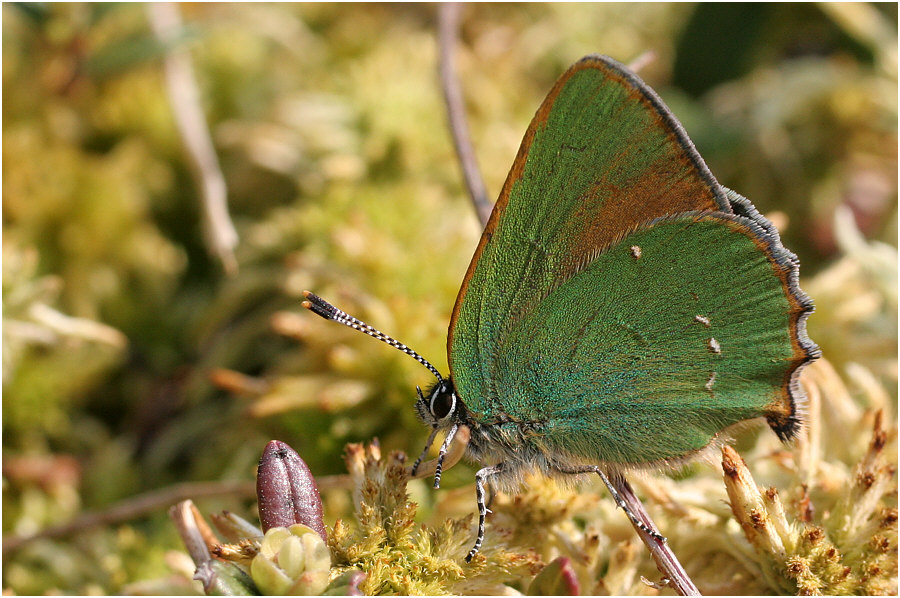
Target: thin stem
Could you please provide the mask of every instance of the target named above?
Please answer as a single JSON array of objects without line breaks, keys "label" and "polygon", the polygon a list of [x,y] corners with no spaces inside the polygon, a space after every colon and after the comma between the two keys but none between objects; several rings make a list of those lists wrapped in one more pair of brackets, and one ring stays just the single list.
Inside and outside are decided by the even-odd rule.
[{"label": "thin stem", "polygon": [[486,188],[477,164],[466,117],[463,97],[453,58],[458,32],[461,3],[441,3],[438,10],[440,69],[440,78],[447,108],[449,125],[467,189],[482,225],[486,225],[493,207],[488,198]]},{"label": "thin stem", "polygon": [[[90,528],[117,524],[139,518],[185,500],[230,495],[241,497],[256,497],[256,481],[217,481],[182,483],[131,497],[102,510],[83,513],[66,523],[50,527],[28,536],[3,536],[2,551],[4,555],[36,540],[66,537]],[[469,436],[468,428],[461,426],[444,460],[444,468],[449,469],[462,458]],[[317,477],[316,483],[320,491],[335,489],[350,489],[352,485],[351,477],[345,474]],[[438,459],[433,459],[421,464],[413,479],[420,479],[434,475]]]},{"label": "thin stem", "polygon": [[[633,522],[633,526],[650,552],[664,578],[663,583],[673,588],[679,595],[688,596],[697,596],[701,595],[697,587],[685,571],[667,542],[659,540]],[[616,488],[621,498],[629,507],[634,515],[641,520],[651,529],[658,529],[631,486],[625,478],[620,475],[611,476],[611,482]]]},{"label": "thin stem", "polygon": [[191,500],[184,500],[171,507],[168,513],[174,522],[193,562],[198,566],[209,561],[212,557],[209,551],[211,531],[205,523]]},{"label": "thin stem", "polygon": [[129,498],[103,510],[83,513],[66,523],[50,527],[29,536],[3,536],[2,553],[5,554],[35,540],[65,537],[88,528],[119,523],[133,519],[164,508],[184,500],[229,494],[247,497],[255,497],[255,483],[248,481],[232,481],[228,482],[214,482],[182,483]]},{"label": "thin stem", "polygon": [[[186,50],[173,48],[165,55],[164,64],[167,91],[178,129],[200,190],[207,240],[210,245],[210,252],[220,259],[226,272],[231,275],[236,272],[238,265],[233,251],[238,242],[238,235],[228,212],[226,183],[217,158],[200,101],[200,95],[189,56]],[[176,4],[164,2],[151,2],[147,6],[151,24],[156,36],[165,47],[171,47],[181,33],[182,25]]]}]

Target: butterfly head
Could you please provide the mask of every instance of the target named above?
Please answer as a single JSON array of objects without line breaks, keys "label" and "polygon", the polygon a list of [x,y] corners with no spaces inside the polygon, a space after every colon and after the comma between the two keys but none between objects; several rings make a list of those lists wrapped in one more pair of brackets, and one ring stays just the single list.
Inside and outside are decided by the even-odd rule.
[{"label": "butterfly head", "polygon": [[440,428],[447,427],[453,422],[459,421],[463,406],[457,395],[452,380],[439,378],[437,382],[429,388],[427,392],[423,394],[417,387],[418,399],[415,406],[421,420],[432,427]]}]

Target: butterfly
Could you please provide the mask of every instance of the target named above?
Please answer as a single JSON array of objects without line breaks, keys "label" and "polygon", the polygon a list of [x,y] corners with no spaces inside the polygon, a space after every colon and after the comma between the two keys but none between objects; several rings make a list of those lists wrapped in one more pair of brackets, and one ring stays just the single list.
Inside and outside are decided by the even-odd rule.
[{"label": "butterfly", "polygon": [[471,432],[465,455],[483,467],[475,474],[479,521],[477,537],[467,562],[480,550],[485,534],[485,487],[513,490],[527,471],[560,478],[596,472],[635,524],[661,539],[626,508],[608,477],[633,469],[681,464],[723,441],[730,427],[761,417],[783,442],[795,438],[802,424],[804,397],[797,378],[802,368],[821,353],[805,330],[814,303],[798,286],[798,258],[783,246],[778,231],[746,198],[718,184],[680,124],[656,93],[636,75],[611,58],[591,54],[570,67],[558,80],[534,116],[462,282],[449,325],[448,346],[450,376],[446,378],[416,352],[307,291],[303,305],[319,315],[358,329],[411,355],[430,370],[438,381],[424,394],[418,389],[417,412],[433,429],[422,457],[443,431],[434,487],[439,487],[442,460],[456,432],[465,425]]}]

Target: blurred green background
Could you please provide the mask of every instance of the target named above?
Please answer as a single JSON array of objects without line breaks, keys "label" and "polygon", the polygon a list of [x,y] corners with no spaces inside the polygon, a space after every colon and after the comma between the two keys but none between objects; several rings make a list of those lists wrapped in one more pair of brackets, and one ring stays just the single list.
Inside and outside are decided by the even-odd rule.
[{"label": "blurred green background", "polygon": [[[265,442],[276,437],[294,446],[316,475],[341,474],[343,444],[379,437],[384,447],[417,454],[427,434],[412,410],[415,385],[428,385],[430,374],[406,356],[302,311],[299,294],[307,287],[407,344],[446,372],[446,330],[456,293],[481,230],[463,187],[437,79],[436,6],[417,4],[180,4],[184,28],[171,44],[158,41],[142,4],[6,4],[3,18],[3,536],[26,535],[133,496],[186,481],[250,479]],[[897,4],[467,4],[456,54],[476,154],[492,198],[498,193],[531,116],[556,78],[585,53],[604,53],[626,63],[651,50],[655,57],[640,74],[670,105],[721,182],[748,197],[784,230],[785,244],[800,256],[804,281],[831,266],[841,255],[834,229],[835,210],[844,205],[866,239],[897,245]],[[83,530],[65,539],[37,541],[4,555],[3,588],[18,593],[116,593],[136,590],[135,582],[165,577],[180,543],[162,508],[125,524]],[[228,205],[240,239],[233,277],[208,250],[197,184],[167,96],[162,59],[172,48],[190,51],[203,111],[228,188]],[[862,359],[897,398],[896,290],[876,319],[830,327],[827,302],[810,321],[810,333],[834,363]],[[253,501],[246,497],[201,500],[204,512],[226,508],[253,518]],[[447,487],[472,483],[472,468],[459,467],[447,472]],[[329,525],[342,505],[327,503]]]}]

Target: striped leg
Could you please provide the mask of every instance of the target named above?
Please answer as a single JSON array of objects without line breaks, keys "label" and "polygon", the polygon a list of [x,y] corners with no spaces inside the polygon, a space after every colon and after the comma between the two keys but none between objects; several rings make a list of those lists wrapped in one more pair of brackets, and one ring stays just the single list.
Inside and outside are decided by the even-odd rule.
[{"label": "striped leg", "polygon": [[482,545],[485,533],[485,521],[488,510],[485,503],[485,491],[484,484],[486,479],[491,476],[496,475],[503,471],[503,464],[501,463],[496,465],[480,469],[476,474],[476,493],[479,512],[479,523],[477,536],[475,544],[466,557],[466,562],[470,562]]},{"label": "striped leg", "polygon": [[421,454],[414,463],[411,469],[411,476],[415,477],[419,466],[424,459],[427,455],[435,439],[438,432],[437,426],[434,426],[432,431]]},{"label": "striped leg", "polygon": [[634,525],[658,541],[664,543],[666,542],[666,538],[657,531],[653,529],[640,519],[636,515],[622,498],[619,493],[604,472],[598,466],[592,465],[579,466],[572,468],[566,468],[557,463],[554,465],[555,469],[561,473],[575,475],[587,473],[595,473],[599,475],[613,497],[617,505],[623,509]]},{"label": "striped leg", "polygon": [[458,425],[454,424],[451,428],[440,448],[436,466],[436,469],[434,479],[434,488],[437,489],[440,487],[440,481],[442,473],[442,467],[445,456],[452,441],[458,429]]}]

